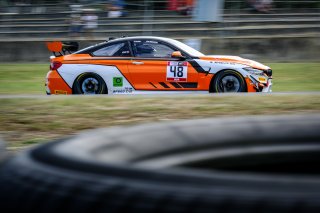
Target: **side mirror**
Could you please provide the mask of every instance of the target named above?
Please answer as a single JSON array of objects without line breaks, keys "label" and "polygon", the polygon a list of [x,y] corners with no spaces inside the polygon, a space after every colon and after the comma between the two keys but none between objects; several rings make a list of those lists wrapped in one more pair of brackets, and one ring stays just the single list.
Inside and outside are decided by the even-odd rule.
[{"label": "side mirror", "polygon": [[176,51],[172,52],[171,56],[172,58],[176,58],[182,60],[186,59],[186,57],[182,55],[180,51]]}]

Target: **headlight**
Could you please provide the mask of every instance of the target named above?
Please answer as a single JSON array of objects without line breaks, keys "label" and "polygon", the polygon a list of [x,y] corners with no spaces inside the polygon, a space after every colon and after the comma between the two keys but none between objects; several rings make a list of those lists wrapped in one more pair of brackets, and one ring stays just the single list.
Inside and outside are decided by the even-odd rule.
[{"label": "headlight", "polygon": [[270,77],[272,76],[272,71],[273,70],[269,69],[265,71],[265,74]]},{"label": "headlight", "polygon": [[252,68],[253,67],[244,67],[246,68],[242,68],[252,75],[259,75],[264,76],[264,72],[260,70]]}]

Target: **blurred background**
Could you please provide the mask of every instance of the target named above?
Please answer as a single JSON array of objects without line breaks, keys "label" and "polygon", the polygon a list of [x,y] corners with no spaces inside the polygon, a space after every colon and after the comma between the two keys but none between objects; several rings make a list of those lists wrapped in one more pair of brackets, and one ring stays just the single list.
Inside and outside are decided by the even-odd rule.
[{"label": "blurred background", "polygon": [[[97,0],[0,0],[0,132],[4,140],[8,142],[8,150],[18,150],[89,129],[119,125],[135,125],[139,123],[184,119],[229,116],[314,113],[320,113],[320,0],[167,0],[117,0],[111,1]],[[237,94],[224,96],[215,94],[186,96],[109,96],[95,97],[87,96],[49,97],[45,96],[45,76],[48,71],[50,54],[45,45],[45,41],[78,41],[81,48],[104,41],[110,37],[131,36],[136,35],[149,35],[175,38],[207,54],[224,55],[236,55],[262,62],[273,69],[273,94]]]},{"label": "blurred background", "polygon": [[[320,63],[320,0],[108,0],[0,0],[0,160],[7,152],[19,154],[5,166],[1,161],[0,174],[0,203],[15,209],[34,212],[42,208],[71,210],[73,206],[78,211],[89,211],[86,205],[97,210],[114,202],[110,211],[132,210],[134,205],[144,208],[157,204],[162,209],[177,201],[179,207],[172,205],[175,212],[184,212],[181,208],[198,208],[202,210],[207,204],[218,205],[218,210],[231,212],[231,208],[260,212],[319,212],[319,163]],[[229,94],[149,95],[45,96],[45,78],[49,68],[49,58],[52,53],[48,52],[45,41],[78,41],[81,48],[107,40],[111,37],[132,36],[138,35],[162,36],[177,39],[209,55],[235,55],[259,61],[271,67],[273,71],[273,93]],[[154,181],[160,190],[152,190],[148,181],[132,181],[138,185],[131,187],[130,177],[140,177],[142,173],[122,173],[112,167],[110,175],[99,168],[88,177],[101,179],[81,179],[89,164],[77,162],[69,168],[67,159],[78,154],[91,162],[89,152],[101,160],[122,158],[139,164],[139,160],[145,161],[154,156],[160,159],[167,154],[176,160],[184,156],[203,156],[208,160],[192,166],[202,169],[211,162],[208,154],[216,153],[218,163],[227,165],[235,169],[230,176],[222,175],[214,177],[218,186],[211,185],[213,194],[189,195],[179,184],[185,185],[190,180],[174,176],[175,182]],[[104,134],[90,133],[80,146],[54,150],[42,149],[36,154],[23,155],[22,151],[38,145],[76,135],[85,130],[123,125],[110,132],[99,130]],[[280,184],[274,181],[259,185],[251,179],[243,184],[244,175],[234,184],[227,181],[234,179],[237,170],[246,169],[246,161],[258,172],[287,172],[290,178],[286,179],[275,177]],[[176,120],[186,121],[188,125],[177,124],[158,129],[155,123],[169,122]],[[221,118],[211,125],[198,123],[195,118]],[[315,176],[305,182],[298,180],[298,184],[292,180],[298,174]],[[208,180],[196,179],[197,184],[205,188]],[[188,201],[189,197],[197,201],[194,205],[179,203]],[[263,194],[274,190],[278,196]],[[98,137],[98,147],[91,146]],[[126,206],[119,207],[123,202],[129,202]],[[272,206],[281,205],[282,211]],[[81,173],[76,170],[84,164]],[[100,144],[100,139],[110,143]],[[230,184],[220,189],[224,182]],[[257,191],[251,195],[252,186]],[[287,198],[293,196],[294,204]],[[290,117],[297,114],[308,115]],[[315,209],[303,211],[307,207]],[[245,119],[237,116],[250,116]],[[114,179],[121,173],[120,179]],[[158,175],[146,175],[153,178]],[[142,188],[147,191],[135,191]],[[196,171],[196,178],[201,174]],[[147,200],[150,193],[155,193]],[[139,124],[146,125],[135,128]]]},{"label": "blurred background", "polygon": [[61,40],[66,41],[73,40],[80,41],[81,48],[113,37],[143,35],[163,36],[178,39],[207,54],[223,54],[238,55],[258,60],[287,61],[315,61],[320,59],[320,0],[212,0],[149,0],[51,0],[1,0],[0,15],[0,40],[2,49],[0,60],[4,62],[13,61],[48,61],[48,54],[43,41]]}]

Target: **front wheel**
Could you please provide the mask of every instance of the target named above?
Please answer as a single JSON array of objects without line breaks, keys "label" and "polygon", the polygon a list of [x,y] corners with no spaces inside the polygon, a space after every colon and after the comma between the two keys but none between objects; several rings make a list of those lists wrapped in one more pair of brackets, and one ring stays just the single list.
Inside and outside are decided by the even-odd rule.
[{"label": "front wheel", "polygon": [[76,94],[106,94],[107,92],[107,88],[105,83],[103,79],[98,75],[94,73],[83,73],[75,80],[73,88],[73,93]]},{"label": "front wheel", "polygon": [[213,86],[212,91],[218,93],[225,93],[230,92],[228,93],[243,92],[247,92],[245,80],[241,74],[233,70],[225,70],[220,72],[216,75],[216,76],[213,81],[212,88]]}]

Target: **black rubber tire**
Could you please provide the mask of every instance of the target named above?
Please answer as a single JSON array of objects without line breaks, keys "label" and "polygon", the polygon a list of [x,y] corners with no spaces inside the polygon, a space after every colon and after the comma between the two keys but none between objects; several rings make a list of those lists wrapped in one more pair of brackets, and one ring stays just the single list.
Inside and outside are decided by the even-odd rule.
[{"label": "black rubber tire", "polygon": [[[236,168],[238,163],[243,164],[241,156],[236,162],[231,160],[242,155],[244,162],[248,162],[247,157],[254,156],[255,160],[249,162],[256,163],[269,161],[276,165],[275,159],[281,161],[282,153],[293,158],[296,163],[302,161],[296,153],[303,151],[310,160],[320,161],[320,115],[302,115],[297,116],[247,117],[195,120],[158,124],[149,124],[133,127],[119,127],[85,132],[73,137],[44,145],[24,152],[8,161],[0,169],[0,207],[7,211],[28,212],[179,212],[313,212],[320,212],[320,176],[313,174],[270,174],[252,171],[232,171],[210,168],[195,169],[182,166],[211,159],[215,166],[220,167],[229,162]],[[263,158],[268,153],[275,153],[271,158]],[[256,157],[262,154],[262,158]]]},{"label": "black rubber tire", "polygon": [[229,76],[233,76],[238,79],[238,80],[240,84],[239,89],[238,88],[237,92],[247,92],[247,88],[245,80],[242,75],[238,72],[234,70],[222,70],[215,75],[212,81],[213,81],[211,85],[212,88],[209,90],[215,93],[224,93],[224,90],[221,85],[221,81],[224,77]]},{"label": "black rubber tire", "polygon": [[84,81],[88,78],[93,78],[97,80],[99,85],[98,84],[98,88],[95,94],[107,94],[108,91],[107,86],[105,82],[102,78],[102,77],[95,73],[82,73],[82,74],[78,76],[74,82],[73,87],[73,94],[84,94],[84,91],[83,91],[81,86]]},{"label": "black rubber tire", "polygon": [[1,165],[2,161],[4,161],[8,155],[7,150],[6,152],[5,144],[1,137],[0,138],[0,163]]}]

